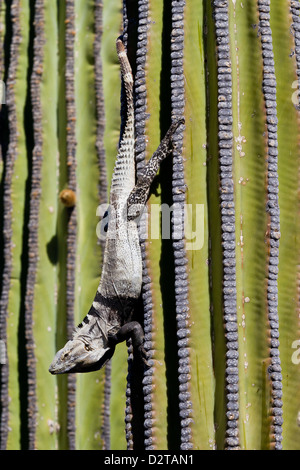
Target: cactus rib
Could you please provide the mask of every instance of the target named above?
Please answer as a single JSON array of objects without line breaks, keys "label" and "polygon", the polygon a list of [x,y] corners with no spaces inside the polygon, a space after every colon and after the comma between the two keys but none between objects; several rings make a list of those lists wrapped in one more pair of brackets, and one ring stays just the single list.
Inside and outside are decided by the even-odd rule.
[{"label": "cactus rib", "polygon": [[[150,368],[145,371],[143,380],[144,418],[144,445],[147,450],[165,448],[167,440],[166,432],[169,426],[169,421],[167,417],[167,382],[160,379],[160,375],[164,376],[165,367],[164,362],[166,351],[164,337],[164,325],[169,323],[163,319],[162,282],[163,275],[159,277],[159,260],[163,258],[162,251],[162,240],[152,238],[152,233],[147,235],[145,227],[147,219],[142,218],[140,222],[140,237],[143,266],[143,275],[142,296],[145,339],[145,347],[148,352]],[[139,19],[137,39],[135,102],[136,108],[136,143],[137,173],[143,168],[144,163],[156,149],[160,137],[162,137],[160,125],[161,113],[160,90],[164,80],[162,76],[163,68],[169,66],[163,64],[160,49],[164,34],[162,28],[163,7],[158,1],[139,1],[138,8],[138,15]],[[150,220],[153,209],[159,207],[156,196],[152,195],[149,200],[148,207],[148,220]],[[169,110],[166,110],[165,116],[169,122]],[[172,161],[169,157],[167,165],[171,165]],[[151,18],[156,21],[151,22]]]},{"label": "cactus rib", "polygon": [[[173,180],[172,184],[173,202],[181,208],[181,215],[179,219],[173,214],[172,220],[174,261],[175,265],[175,303],[177,326],[179,367],[178,369],[179,391],[179,411],[181,427],[181,450],[187,450],[192,448],[191,437],[192,404],[189,391],[190,381],[190,363],[188,343],[189,337],[188,320],[189,316],[188,285],[186,268],[187,260],[185,248],[184,235],[176,236],[177,223],[183,224],[183,219],[185,199],[185,187],[182,152],[183,148],[183,125],[181,125],[174,136],[173,163]],[[184,29],[184,16],[185,0],[174,1],[171,2],[172,22],[171,45],[171,97],[172,119],[174,120],[183,116],[185,107],[183,69]]]},{"label": "cactus rib", "polygon": [[221,218],[222,228],[224,301],[224,319],[226,335],[226,367],[227,419],[226,442],[228,450],[239,448],[239,439],[238,422],[239,418],[238,397],[239,386],[238,363],[238,349],[236,285],[235,225],[235,209],[232,174],[233,158],[232,103],[232,89],[231,62],[229,40],[228,7],[228,1],[214,0],[214,13],[216,32],[217,49],[218,89],[219,156],[222,169],[220,177],[220,193],[222,214]]},{"label": "cactus rib", "polygon": [[[4,6],[2,1],[0,1],[0,80],[3,81],[5,69],[4,68],[4,59],[5,61],[4,52],[4,26],[2,23],[2,17],[4,10]],[[2,145],[0,145],[0,178],[2,178],[3,166],[3,158]],[[5,93],[5,89],[4,92],[2,86],[1,87],[0,98],[0,112],[1,114],[2,106],[2,99]],[[0,131],[0,135],[3,133],[2,128]],[[1,86],[2,85],[2,81],[0,84]]]},{"label": "cactus rib", "polygon": [[[138,34],[135,85],[135,124],[136,146],[137,177],[145,163],[146,141],[145,131],[147,95],[146,86],[146,75],[145,71],[146,63],[146,50],[148,38],[147,36],[148,24],[149,4],[148,0],[139,0],[138,5],[138,18],[139,22],[138,29]],[[147,260],[146,243],[141,229],[140,239],[143,267],[143,275],[142,294],[144,315],[145,348],[150,358],[153,347],[151,332],[152,330],[153,312],[153,306],[151,288],[151,280],[148,273]],[[152,389],[153,363],[145,372],[143,380],[144,408],[144,421],[145,449],[149,450],[153,448],[152,442],[153,426],[152,406],[151,399]]]},{"label": "cactus rib", "polygon": [[[76,119],[74,73],[74,53],[75,31],[75,9],[74,0],[66,0],[66,28],[65,37],[66,57],[65,76],[66,98],[67,126],[67,156],[68,178],[68,188],[76,194],[76,137],[75,133]],[[71,338],[74,328],[75,280],[76,252],[77,222],[77,215],[76,206],[69,209],[68,217],[67,238],[67,269],[66,292],[67,314],[67,332],[68,338]],[[75,412],[76,390],[76,378],[73,374],[68,377],[68,405],[67,424],[69,444],[70,451],[75,449]]]},{"label": "cactus rib", "polygon": [[[3,23],[2,22],[3,17],[5,13],[5,9],[4,2],[0,0],[0,80],[3,80],[5,71],[5,66],[4,68],[5,63],[4,44],[4,40],[5,28]],[[5,91],[1,86],[0,101],[0,113],[1,111],[3,102],[3,96],[5,99]],[[0,178],[3,166],[3,162],[2,149],[0,145]]]},{"label": "cactus rib", "polygon": [[292,16],[293,24],[292,22],[292,27],[294,31],[295,50],[297,69],[297,75],[299,83],[300,83],[300,48],[299,50],[300,44],[299,34],[300,28],[300,19],[299,15],[300,9],[300,4],[299,0],[291,0],[291,5],[290,7]]},{"label": "cactus rib", "polygon": [[126,387],[126,395],[125,418],[125,431],[127,447],[127,450],[134,450],[134,439],[132,423],[133,414],[132,407],[132,372],[133,350],[132,345],[127,343],[128,349],[128,371]]},{"label": "cactus rib", "polygon": [[268,292],[267,296],[268,300],[268,316],[270,327],[271,344],[270,349],[271,363],[269,367],[269,372],[271,380],[271,391],[272,397],[271,408],[272,424],[271,431],[274,441],[275,449],[282,449],[282,379],[279,349],[279,339],[278,296],[278,255],[280,232],[280,219],[278,197],[278,178],[277,169],[278,153],[277,130],[278,118],[277,120],[276,83],[272,37],[272,31],[270,25],[270,0],[259,0],[258,4],[263,61],[263,92],[265,101],[267,117],[267,143],[268,147],[267,176],[268,189],[267,192],[267,210],[269,214],[269,228],[268,241],[270,246],[268,272],[267,286]]},{"label": "cactus rib", "polygon": [[101,432],[101,436],[103,443],[103,450],[110,450],[111,446],[110,433],[110,409],[111,387],[111,361],[109,361],[105,368],[104,390],[104,394],[102,414],[103,422]]},{"label": "cactus rib", "polygon": [[36,280],[37,265],[38,259],[38,226],[41,189],[40,185],[41,181],[41,171],[43,156],[42,115],[41,94],[41,83],[43,71],[43,51],[45,38],[44,35],[44,0],[37,0],[35,4],[34,23],[35,32],[34,45],[34,59],[31,80],[31,97],[33,113],[34,144],[32,164],[29,223],[28,228],[29,233],[28,240],[28,265],[26,285],[25,306],[25,331],[27,355],[28,381],[28,413],[29,447],[31,450],[35,448],[36,418],[36,361],[34,351],[33,320],[32,315],[34,303],[34,288]]},{"label": "cactus rib", "polygon": [[271,346],[270,350],[271,364],[268,370],[271,380],[271,391],[272,395],[271,410],[272,421],[271,434],[275,442],[275,449],[281,449],[282,433],[282,380],[279,349],[279,339],[278,296],[278,253],[280,233],[280,218],[278,198],[278,184],[277,165],[278,157],[277,124],[276,79],[275,75],[272,36],[270,24],[270,1],[258,1],[263,61],[263,92],[265,100],[267,116],[268,146],[268,166],[267,171],[268,191],[267,210],[269,214],[269,243],[270,249],[268,271],[268,315],[270,326]]},{"label": "cactus rib", "polygon": [[[4,170],[3,197],[3,208],[5,208],[3,215],[3,252],[4,266],[2,274],[2,284],[0,306],[0,339],[6,346],[7,340],[7,325],[8,303],[12,265],[12,235],[11,231],[12,201],[11,186],[14,168],[14,163],[17,156],[17,145],[18,137],[16,107],[15,94],[15,82],[19,56],[19,49],[21,40],[20,19],[20,9],[19,0],[14,0],[11,6],[11,10],[10,14],[13,22],[13,33],[10,54],[10,63],[8,72],[7,87],[7,103],[9,114],[9,144],[6,156]],[[1,449],[5,449],[8,435],[9,406],[8,387],[9,364],[7,358],[2,361],[1,368],[1,428],[0,433]]]}]

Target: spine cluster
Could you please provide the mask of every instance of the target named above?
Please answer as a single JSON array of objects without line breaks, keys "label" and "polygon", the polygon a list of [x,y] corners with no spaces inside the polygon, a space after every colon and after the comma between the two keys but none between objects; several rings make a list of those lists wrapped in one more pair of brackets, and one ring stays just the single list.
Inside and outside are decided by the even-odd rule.
[{"label": "spine cluster", "polygon": [[239,389],[238,358],[239,360],[238,341],[237,308],[235,234],[235,214],[234,189],[232,173],[233,163],[233,141],[232,90],[232,85],[230,47],[228,6],[228,0],[214,0],[214,9],[215,29],[217,48],[218,111],[218,120],[219,130],[218,134],[219,150],[221,214],[223,258],[223,281],[224,321],[226,336],[226,375],[227,417],[226,444],[228,449],[235,449],[239,447],[239,433],[238,429],[239,411],[238,393]]},{"label": "spine cluster", "polygon": [[[184,237],[180,239],[174,237],[177,230],[177,224],[183,227],[184,220],[179,220],[173,216],[172,225],[173,233],[173,244],[175,271],[175,297],[177,328],[179,368],[178,370],[179,390],[179,410],[181,426],[181,450],[187,450],[192,448],[192,432],[190,427],[192,420],[192,406],[189,388],[191,375],[189,352],[189,310],[188,287],[188,275],[186,269],[187,261]],[[171,5],[172,17],[171,50],[171,97],[172,121],[182,118],[185,110],[183,61],[184,55],[184,16],[185,0],[173,0]],[[173,202],[183,207],[181,213],[184,214],[185,192],[184,168],[182,155],[183,147],[183,136],[184,126],[180,125],[173,137],[174,146],[173,155],[173,179],[172,184]]]},{"label": "spine cluster", "polygon": [[282,448],[282,426],[283,422],[282,413],[282,381],[281,366],[279,350],[279,328],[278,305],[278,275],[279,253],[280,225],[280,215],[278,197],[278,148],[277,129],[278,125],[276,93],[277,89],[275,71],[272,37],[272,31],[270,25],[270,0],[259,0],[258,4],[263,63],[263,92],[265,101],[267,126],[267,209],[269,216],[269,258],[267,278],[267,292],[268,314],[270,329],[270,353],[271,363],[269,367],[269,372],[271,380],[271,411],[272,421],[271,438],[277,450]]},{"label": "spine cluster", "polygon": [[[74,0],[66,0],[66,21],[65,44],[66,57],[65,70],[66,103],[67,125],[67,157],[68,179],[68,188],[76,194],[77,183],[76,180],[76,117],[75,94],[75,85],[74,76],[75,72],[74,57],[75,33],[75,5]],[[66,292],[67,314],[67,333],[69,340],[72,336],[74,328],[75,288],[76,258],[77,224],[77,214],[76,207],[71,207],[68,213],[67,242],[67,269]],[[73,374],[68,377],[68,410],[67,423],[69,446],[70,450],[75,450],[75,413],[76,391],[76,379]]]},{"label": "spine cluster", "polygon": [[[20,9],[19,0],[13,0],[10,13],[13,25],[11,48],[10,49],[10,64],[8,72],[6,102],[9,113],[9,142],[4,169],[3,200],[3,255],[2,286],[0,304],[0,339],[6,347],[7,341],[7,323],[10,283],[12,268],[12,230],[11,226],[12,222],[12,194],[11,187],[14,169],[14,164],[18,151],[18,137],[15,87],[17,70],[19,62],[19,51],[20,43],[22,39],[20,27]],[[8,435],[9,405],[8,387],[9,373],[8,357],[4,357],[1,362],[1,422],[0,436],[1,450],[5,449]]]}]

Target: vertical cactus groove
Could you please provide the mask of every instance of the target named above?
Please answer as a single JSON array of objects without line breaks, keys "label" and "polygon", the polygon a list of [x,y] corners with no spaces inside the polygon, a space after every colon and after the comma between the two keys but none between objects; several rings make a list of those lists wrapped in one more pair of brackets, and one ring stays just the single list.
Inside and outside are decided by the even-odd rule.
[{"label": "vertical cactus groove", "polygon": [[[184,226],[185,185],[184,176],[184,170],[182,154],[183,144],[183,134],[184,126],[181,124],[173,138],[174,145],[173,152],[173,178],[172,185],[173,201],[176,206],[180,207],[180,215],[178,219],[173,212],[172,221],[172,230],[175,271],[175,302],[177,326],[179,367],[178,371],[179,389],[179,411],[181,427],[181,450],[187,450],[192,448],[192,438],[190,425],[192,420],[192,406],[189,388],[191,370],[190,369],[189,350],[188,346],[189,336],[188,322],[189,316],[188,287],[188,278],[186,268],[187,260],[183,233],[178,236],[177,229]],[[171,98],[172,120],[176,120],[184,115],[185,104],[184,89],[183,61],[184,45],[184,16],[185,0],[173,0],[171,5],[172,19],[171,46]]]},{"label": "vertical cactus groove", "polygon": [[[68,178],[68,188],[76,194],[76,128],[75,88],[74,79],[75,70],[74,65],[75,22],[75,11],[74,0],[66,0],[66,29],[65,42],[66,54],[65,77],[66,101],[67,123],[67,156]],[[76,206],[69,209],[68,217],[67,240],[67,279],[66,284],[67,330],[68,339],[71,337],[74,329],[75,280],[76,258],[77,218]],[[69,444],[70,451],[75,449],[75,412],[76,390],[76,376],[71,373],[68,377],[68,407],[67,424]]]},{"label": "vertical cactus groove", "polygon": [[28,379],[28,409],[29,449],[35,449],[36,413],[36,362],[34,350],[35,346],[33,331],[33,320],[32,316],[34,301],[34,288],[36,280],[37,265],[38,259],[38,238],[39,212],[41,192],[41,172],[43,157],[42,111],[41,100],[41,83],[43,75],[43,53],[45,37],[44,36],[44,0],[37,0],[35,3],[34,26],[35,35],[34,42],[34,59],[31,80],[31,96],[33,116],[34,144],[32,159],[31,190],[30,197],[30,211],[28,229],[28,265],[25,302],[25,319]]},{"label": "vertical cactus groove", "polygon": [[[103,28],[102,22],[103,8],[103,0],[95,0],[95,32],[94,49],[95,71],[95,83],[96,105],[97,122],[96,139],[96,149],[98,158],[100,174],[99,189],[99,201],[101,205],[107,203],[107,181],[106,162],[105,151],[103,143],[105,126],[105,121],[102,73],[101,48]],[[102,437],[104,450],[110,449],[110,405],[111,383],[111,361],[109,361],[105,368],[104,402],[103,403],[103,414]],[[102,252],[104,248],[104,243],[102,243]]]},{"label": "vertical cactus groove", "polygon": [[[12,264],[11,218],[12,216],[12,201],[11,186],[14,168],[14,163],[17,156],[18,133],[17,126],[16,101],[15,92],[16,74],[19,57],[19,48],[21,40],[20,21],[20,9],[19,0],[14,0],[11,5],[11,9],[10,13],[13,26],[12,40],[10,51],[10,63],[8,72],[6,101],[9,115],[9,144],[5,160],[3,178],[3,199],[2,203],[3,211],[2,215],[3,219],[1,223],[3,227],[3,258],[2,285],[0,307],[0,340],[6,347],[7,341],[7,325],[8,303]],[[5,450],[8,434],[9,410],[8,383],[9,366],[5,346],[5,353],[6,357],[2,359],[0,364],[1,378],[1,400],[0,409],[1,413],[0,448]]]},{"label": "vertical cactus groove", "polygon": [[271,381],[271,415],[272,419],[271,430],[271,444],[277,450],[282,449],[282,426],[283,422],[282,413],[282,382],[281,365],[279,351],[279,329],[278,306],[278,270],[280,227],[280,218],[278,196],[278,152],[277,129],[278,121],[277,117],[276,86],[272,37],[272,33],[270,25],[270,0],[259,0],[258,4],[263,61],[263,91],[266,109],[267,129],[267,209],[269,216],[268,241],[269,247],[269,258],[267,278],[267,292],[268,314],[270,329],[270,351],[271,363],[268,370]]},{"label": "vertical cactus groove", "polygon": [[226,445],[228,449],[239,449],[239,432],[238,428],[239,416],[238,393],[239,389],[238,360],[238,335],[236,295],[236,268],[235,245],[235,210],[232,173],[233,160],[232,99],[232,86],[228,10],[228,1],[214,0],[214,12],[217,52],[218,109],[220,178],[221,217],[223,256],[223,281],[224,319],[226,339],[226,377],[227,415]]}]

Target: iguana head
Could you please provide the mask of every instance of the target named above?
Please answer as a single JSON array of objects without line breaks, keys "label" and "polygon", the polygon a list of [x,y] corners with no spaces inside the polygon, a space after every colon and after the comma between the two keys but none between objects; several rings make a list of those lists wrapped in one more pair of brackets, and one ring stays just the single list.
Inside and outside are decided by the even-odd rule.
[{"label": "iguana head", "polygon": [[89,372],[101,369],[112,356],[114,352],[114,347],[108,347],[107,337],[96,323],[93,326],[87,324],[76,329],[72,339],[68,341],[62,349],[58,351],[54,359],[49,368],[49,372],[54,375],[66,373]]}]

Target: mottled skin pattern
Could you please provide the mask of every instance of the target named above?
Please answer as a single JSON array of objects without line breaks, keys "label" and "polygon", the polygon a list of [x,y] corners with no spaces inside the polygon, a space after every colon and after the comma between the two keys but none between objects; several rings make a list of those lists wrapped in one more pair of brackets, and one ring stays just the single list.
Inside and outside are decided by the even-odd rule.
[{"label": "mottled skin pattern", "polygon": [[117,343],[131,338],[135,353],[146,363],[146,355],[143,345],[143,330],[139,323],[131,320],[135,303],[140,296],[142,283],[142,263],[137,224],[136,219],[146,202],[151,184],[157,172],[160,163],[170,152],[171,137],[182,120],[172,125],[159,147],[144,169],[136,185],[135,174],[133,80],[131,69],[122,41],[118,39],[116,44],[127,100],[127,115],[126,124],[120,144],[111,185],[110,204],[102,273],[99,286],[90,310],[82,322],[76,329],[71,340],[57,353],[49,369],[52,374],[94,371],[100,369],[112,356]]},{"label": "mottled skin pattern", "polygon": [[171,151],[170,144],[172,136],[180,124],[184,124],[184,119],[180,119],[172,124],[164,138],[157,149],[139,175],[136,185],[129,195],[127,202],[128,220],[133,220],[139,216],[147,201],[151,184],[158,171],[160,164]]}]

